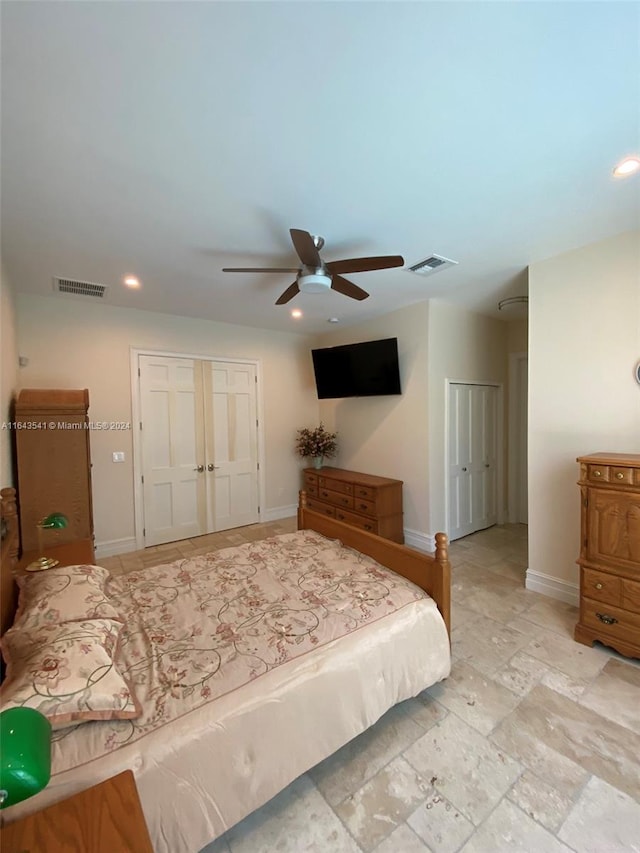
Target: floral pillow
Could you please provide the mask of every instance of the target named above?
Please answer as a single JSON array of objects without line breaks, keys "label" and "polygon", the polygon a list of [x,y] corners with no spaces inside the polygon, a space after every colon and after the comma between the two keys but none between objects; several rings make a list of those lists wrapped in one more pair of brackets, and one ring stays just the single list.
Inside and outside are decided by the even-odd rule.
[{"label": "floral pillow", "polygon": [[105,586],[110,575],[106,569],[92,565],[71,565],[18,576],[17,581],[20,588],[19,605],[14,625],[31,630],[35,627],[55,625],[70,621],[105,618],[122,621],[118,613],[105,592]]},{"label": "floral pillow", "polygon": [[39,627],[32,632],[14,627],[7,631],[0,643],[7,666],[7,678],[0,688],[0,711],[18,705],[37,709],[49,719],[54,729],[64,728],[88,720],[132,719],[140,715],[141,709],[128,684],[115,666],[114,657],[122,623],[111,618],[69,622],[55,626]]}]

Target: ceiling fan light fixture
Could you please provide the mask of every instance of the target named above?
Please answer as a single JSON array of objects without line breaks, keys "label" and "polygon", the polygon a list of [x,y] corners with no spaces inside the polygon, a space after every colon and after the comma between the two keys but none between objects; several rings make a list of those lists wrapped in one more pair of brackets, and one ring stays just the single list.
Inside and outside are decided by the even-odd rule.
[{"label": "ceiling fan light fixture", "polygon": [[298,281],[299,290],[304,293],[322,293],[331,288],[331,284],[332,280],[331,276],[323,273],[309,273],[300,275]]}]

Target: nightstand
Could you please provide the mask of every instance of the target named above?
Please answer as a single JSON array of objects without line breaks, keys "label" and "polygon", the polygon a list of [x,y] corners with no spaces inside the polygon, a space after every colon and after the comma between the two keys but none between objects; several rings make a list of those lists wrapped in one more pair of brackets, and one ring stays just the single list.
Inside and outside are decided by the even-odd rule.
[{"label": "nightstand", "polygon": [[33,814],[9,824],[0,830],[0,848],[3,853],[116,853],[154,853],[132,772],[128,770],[97,785]]},{"label": "nightstand", "polygon": [[[44,548],[46,556],[60,560],[58,566],[77,565],[95,565],[95,556],[92,539],[88,538]],[[41,555],[36,551],[30,551],[22,554],[16,568],[16,573],[21,574],[26,571],[26,567]]]}]

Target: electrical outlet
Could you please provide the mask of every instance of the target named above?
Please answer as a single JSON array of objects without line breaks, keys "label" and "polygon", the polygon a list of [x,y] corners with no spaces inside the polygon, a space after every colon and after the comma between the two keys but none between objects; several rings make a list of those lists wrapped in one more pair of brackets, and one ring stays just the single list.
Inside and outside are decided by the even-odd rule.
[{"label": "electrical outlet", "polygon": [[112,460],[114,463],[123,462],[125,461],[125,453],[120,451],[116,452],[112,452]]}]

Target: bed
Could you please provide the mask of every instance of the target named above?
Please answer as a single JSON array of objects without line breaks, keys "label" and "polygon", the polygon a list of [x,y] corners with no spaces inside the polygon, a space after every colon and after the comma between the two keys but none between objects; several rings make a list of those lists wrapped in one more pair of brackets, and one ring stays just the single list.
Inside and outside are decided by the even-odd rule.
[{"label": "bed", "polygon": [[[2,654],[9,659],[3,702],[26,703],[34,698],[13,673],[30,654],[31,671],[46,670],[47,697],[41,707],[54,723],[51,782],[41,793],[2,812],[7,822],[33,812],[129,768],[133,770],[156,853],[196,853],[303,773],[376,722],[388,709],[449,675],[450,668],[449,630],[450,578],[446,535],[437,533],[434,557],[347,526],[308,509],[303,491],[298,510],[298,531],[115,578],[98,567],[68,567],[37,574],[49,585],[45,604],[31,602],[31,580],[21,588],[19,613],[2,612]],[[110,683],[103,691],[78,691],[79,702],[70,708],[47,698],[69,676],[73,654],[63,655],[63,676],[42,638],[52,637],[60,650],[63,629],[91,654],[90,634],[98,625],[102,634],[94,647],[112,652],[113,667],[94,669],[121,678],[122,688]],[[3,540],[2,591],[7,590],[16,545]],[[16,528],[12,490],[3,490],[2,507],[10,527]],[[82,599],[61,603],[71,581],[82,586]],[[80,601],[91,611],[76,611]]]}]

